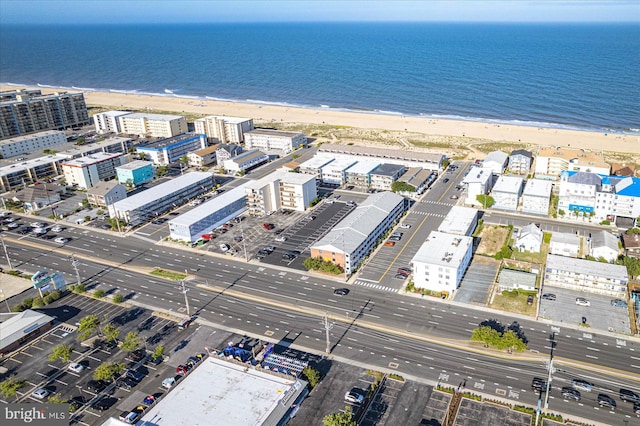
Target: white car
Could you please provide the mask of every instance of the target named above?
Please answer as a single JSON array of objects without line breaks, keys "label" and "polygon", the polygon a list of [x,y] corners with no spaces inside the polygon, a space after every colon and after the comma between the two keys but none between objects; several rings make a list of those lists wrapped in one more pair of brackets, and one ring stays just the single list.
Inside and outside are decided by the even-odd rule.
[{"label": "white car", "polygon": [[17,218],[11,217],[10,217],[5,220],[5,221],[9,223],[14,222],[18,219]]},{"label": "white car", "polygon": [[579,297],[577,298],[576,299],[576,304],[582,306],[590,306],[590,301],[586,300],[585,298]]},{"label": "white car", "polygon": [[277,237],[276,236],[275,241],[282,242],[286,241],[288,237],[284,236],[281,235]]},{"label": "white car", "polygon": [[36,227],[38,228],[34,228],[33,232],[36,234],[43,234],[47,232],[46,228],[42,227]]},{"label": "white car", "polygon": [[12,229],[16,228],[20,226],[20,224],[13,222],[14,223],[9,223],[7,226]]},{"label": "white car", "polygon": [[402,223],[398,226],[400,227],[398,228],[407,229],[411,228],[411,225],[410,224]]},{"label": "white car", "polygon": [[76,373],[80,373],[84,370],[84,366],[78,363],[71,363],[68,368],[69,370],[74,372]]},{"label": "white car", "polygon": [[230,248],[231,247],[227,244],[223,243],[219,245],[219,247],[223,252],[227,252]]},{"label": "white car", "polygon": [[41,228],[45,226],[43,223],[39,222],[34,222],[30,224],[31,227],[36,228]]},{"label": "white car", "polygon": [[175,385],[176,381],[174,377],[169,377],[171,378],[167,378],[162,381],[162,387],[166,389],[170,389],[171,388]]},{"label": "white car", "polygon": [[56,232],[56,233],[64,231],[63,230],[63,228],[57,225],[55,226],[51,229],[52,232]]},{"label": "white car", "polygon": [[348,402],[355,404],[361,404],[364,400],[364,395],[361,394],[358,390],[354,388],[350,391],[348,391],[345,395],[345,401]]},{"label": "white car", "polygon": [[42,400],[46,398],[49,394],[49,391],[43,388],[41,388],[32,392],[31,396],[38,399]]},{"label": "white car", "polygon": [[59,244],[66,244],[69,240],[67,238],[61,237],[57,237],[59,238],[55,238],[54,241],[55,242]]}]

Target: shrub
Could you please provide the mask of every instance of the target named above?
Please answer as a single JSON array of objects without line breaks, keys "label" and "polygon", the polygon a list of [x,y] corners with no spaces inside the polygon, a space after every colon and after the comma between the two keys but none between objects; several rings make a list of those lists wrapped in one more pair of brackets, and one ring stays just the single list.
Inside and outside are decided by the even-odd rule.
[{"label": "shrub", "polygon": [[87,292],[86,291],[86,286],[83,284],[78,284],[73,286],[72,291],[79,294]]},{"label": "shrub", "polygon": [[325,260],[320,257],[315,258],[308,258],[304,260],[303,264],[307,270],[318,270],[336,275],[343,273],[343,269],[338,265],[335,264],[330,261]]},{"label": "shrub", "polygon": [[27,298],[22,301],[22,305],[27,309],[31,308],[33,303],[33,298]]},{"label": "shrub", "polygon": [[121,294],[118,293],[113,296],[113,302],[118,304],[123,302],[124,300],[124,296]]},{"label": "shrub", "polygon": [[21,304],[17,305],[16,305],[12,308],[12,312],[22,312],[28,308]]},{"label": "shrub", "polygon": [[38,296],[39,297],[37,297],[33,299],[32,308],[40,308],[45,306],[45,302],[44,302],[43,298]]},{"label": "shrub", "polygon": [[304,376],[305,380],[307,380],[311,389],[312,389],[319,383],[321,376],[319,371],[312,367],[307,366],[307,367],[303,369],[302,374]]},{"label": "shrub", "polygon": [[104,290],[98,289],[100,290],[96,290],[93,294],[93,297],[96,298],[101,298],[105,297],[106,294]]},{"label": "shrub", "polygon": [[604,221],[600,222],[600,225],[609,225],[612,223],[608,220],[602,220]]}]

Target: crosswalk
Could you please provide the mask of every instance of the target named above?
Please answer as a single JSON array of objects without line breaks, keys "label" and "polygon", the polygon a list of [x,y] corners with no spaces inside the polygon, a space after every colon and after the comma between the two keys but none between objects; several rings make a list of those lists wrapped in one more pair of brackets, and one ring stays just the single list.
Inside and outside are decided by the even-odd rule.
[{"label": "crosswalk", "polygon": [[442,218],[446,217],[446,215],[437,213],[420,211],[413,210],[409,213],[411,214],[422,215],[428,215],[434,217],[438,217]]},{"label": "crosswalk", "polygon": [[382,291],[385,291],[397,293],[398,289],[381,285],[369,282],[357,280],[353,283],[356,285],[362,286]]},{"label": "crosswalk", "polygon": [[434,204],[450,207],[454,206],[455,204],[443,202],[439,202],[435,200],[422,200],[418,202],[422,204]]}]

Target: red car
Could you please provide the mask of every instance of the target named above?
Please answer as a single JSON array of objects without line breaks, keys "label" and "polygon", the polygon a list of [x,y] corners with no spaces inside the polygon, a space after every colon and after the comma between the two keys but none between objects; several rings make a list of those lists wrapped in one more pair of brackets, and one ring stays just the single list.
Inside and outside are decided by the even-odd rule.
[{"label": "red car", "polygon": [[274,229],[276,227],[273,224],[269,223],[263,223],[263,225],[264,229],[269,231],[270,230]]},{"label": "red car", "polygon": [[182,365],[178,365],[180,366],[176,367],[176,373],[181,375],[185,375],[186,374],[188,370],[186,366]]}]

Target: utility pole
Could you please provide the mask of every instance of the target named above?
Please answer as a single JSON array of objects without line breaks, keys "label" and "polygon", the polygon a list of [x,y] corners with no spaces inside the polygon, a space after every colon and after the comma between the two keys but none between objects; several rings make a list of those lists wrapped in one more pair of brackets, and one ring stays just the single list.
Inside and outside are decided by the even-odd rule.
[{"label": "utility pole", "polygon": [[190,308],[187,296],[188,289],[185,286],[186,277],[188,274],[188,272],[185,268],[185,278],[181,282],[181,290],[184,295],[187,315],[190,317]]},{"label": "utility pole", "polygon": [[74,269],[76,273],[76,278],[78,286],[79,285],[81,284],[81,279],[78,267],[79,265],[79,261],[75,258],[74,254],[72,254],[69,259],[71,262],[71,264]]},{"label": "utility pole", "polygon": [[325,314],[320,324],[324,326],[326,333],[326,354],[330,354],[331,350],[330,345],[330,330],[333,328],[334,324],[333,322],[329,322],[328,315],[327,311]]},{"label": "utility pole", "polygon": [[0,293],[1,293],[3,297],[7,308],[7,312],[10,313],[12,312],[7,300],[7,298],[3,290],[0,287]]},{"label": "utility pole", "polygon": [[247,262],[249,262],[248,254],[247,253],[246,244],[244,236],[244,228],[241,220],[240,222],[240,228],[242,241],[244,254],[245,260]]},{"label": "utility pole", "polygon": [[[550,358],[547,365],[548,371],[548,375],[545,390],[544,410],[548,409],[549,394],[551,387],[552,373],[555,371],[553,367],[553,354],[556,344],[555,335],[556,337],[556,331],[552,331],[551,338],[551,343]],[[538,401],[538,406],[536,412],[536,424],[539,424],[539,417],[541,413],[541,400],[542,396],[541,395],[542,391],[540,391],[540,395]]]},{"label": "utility pole", "polygon": [[10,270],[13,270],[9,255],[7,249],[3,236],[0,235],[0,241],[2,244],[4,250],[8,265]]}]

